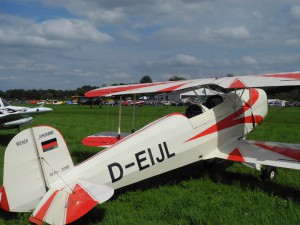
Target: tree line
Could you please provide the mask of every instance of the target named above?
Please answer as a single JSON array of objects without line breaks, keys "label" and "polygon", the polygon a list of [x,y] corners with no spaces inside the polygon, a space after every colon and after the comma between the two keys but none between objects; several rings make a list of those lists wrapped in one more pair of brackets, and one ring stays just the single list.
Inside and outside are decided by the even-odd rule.
[{"label": "tree line", "polygon": [[98,88],[97,86],[92,86],[86,85],[73,90],[64,90],[46,89],[48,90],[38,89],[39,90],[33,89],[28,90],[22,89],[15,89],[4,91],[0,91],[0,97],[4,98],[8,100],[18,100],[22,101],[31,100],[43,100],[52,99],[63,100],[67,100],[72,96],[84,96],[84,93],[91,90]]}]

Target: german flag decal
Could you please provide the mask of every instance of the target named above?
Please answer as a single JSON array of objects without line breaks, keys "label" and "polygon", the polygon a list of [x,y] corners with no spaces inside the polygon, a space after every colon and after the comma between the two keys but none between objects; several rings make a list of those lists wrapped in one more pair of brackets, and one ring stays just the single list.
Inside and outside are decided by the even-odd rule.
[{"label": "german flag decal", "polygon": [[56,138],[54,138],[49,140],[48,140],[41,143],[43,151],[44,152],[46,152],[52,150],[56,148],[58,148],[58,143]]}]

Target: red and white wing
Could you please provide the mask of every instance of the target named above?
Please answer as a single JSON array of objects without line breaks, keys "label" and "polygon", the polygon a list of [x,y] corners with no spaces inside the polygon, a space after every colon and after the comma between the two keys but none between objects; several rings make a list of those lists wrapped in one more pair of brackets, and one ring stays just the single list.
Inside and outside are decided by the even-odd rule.
[{"label": "red and white wing", "polygon": [[99,147],[105,147],[105,148],[109,147],[113,145],[124,138],[125,137],[129,135],[129,133],[121,133],[119,138],[117,132],[101,132],[94,134],[84,138],[82,141],[82,144],[86,146]]},{"label": "red and white wing", "polygon": [[292,72],[288,73],[266,74],[257,75],[239,76],[234,77],[214,78],[207,78],[191,80],[170,81],[141,84],[124,85],[104,87],[89,91],[90,92],[85,93],[86,97],[106,96],[121,95],[133,94],[146,93],[159,93],[168,92],[181,91],[181,92],[199,88],[205,85],[217,85],[223,88],[230,89],[252,87],[256,87],[260,88],[267,87],[295,86],[300,86],[300,72]]},{"label": "red and white wing", "polygon": [[296,169],[300,169],[300,144],[296,144],[273,142],[269,142],[251,141],[241,140],[234,143],[229,147],[225,149],[219,149],[219,153],[215,155],[215,157],[235,161],[246,163],[252,163],[287,168]]},{"label": "red and white wing", "polygon": [[160,82],[141,84],[124,85],[116,86],[112,86],[100,88],[85,93],[85,96],[88,97],[105,96],[120,95],[144,93],[156,93],[171,92],[183,90],[187,90],[191,88],[207,84],[214,84],[216,78],[207,78],[205,79],[188,80],[172,81]]},{"label": "red and white wing", "polygon": [[300,72],[291,72],[287,73],[267,74],[254,75],[242,76],[230,77],[226,77],[218,79],[215,84],[216,84],[224,88],[234,89],[239,88],[255,87],[256,88],[278,87],[287,86],[300,86]]}]

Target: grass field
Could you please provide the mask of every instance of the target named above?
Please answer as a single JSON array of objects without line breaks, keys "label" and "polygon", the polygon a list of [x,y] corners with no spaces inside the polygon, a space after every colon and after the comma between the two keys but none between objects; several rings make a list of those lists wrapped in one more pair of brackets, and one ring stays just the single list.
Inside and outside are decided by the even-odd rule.
[{"label": "grass field", "polygon": [[[73,224],[86,224],[90,225],[101,224],[175,224],[179,225],[186,224],[264,224],[284,224],[293,225],[300,224],[300,171],[285,169],[278,169],[278,174],[275,181],[270,182],[262,181],[259,177],[259,173],[238,163],[225,162],[208,168],[201,163],[196,163],[159,176],[149,180],[116,191],[112,199],[102,205],[96,207]],[[88,135],[103,131],[116,131],[118,120],[118,108],[106,106],[101,109],[96,107],[92,109],[88,106],[52,106],[53,112],[35,118],[33,125],[47,124],[56,128],[61,131],[68,145],[75,165],[96,153],[101,149],[90,147],[86,147],[81,144],[81,140]],[[247,139],[300,143],[300,108],[270,108],[268,116],[260,127],[249,135]],[[184,107],[170,107],[162,106],[152,107],[145,106],[137,108],[137,116],[136,127],[140,128],[146,124],[171,112],[177,111],[184,112]],[[0,210],[0,224],[29,224],[29,213],[8,213]],[[13,130],[0,131],[0,175],[1,181],[3,172],[3,158],[6,146],[11,138],[17,133]],[[123,107],[122,131],[127,132],[131,131],[131,123],[132,107]]]}]

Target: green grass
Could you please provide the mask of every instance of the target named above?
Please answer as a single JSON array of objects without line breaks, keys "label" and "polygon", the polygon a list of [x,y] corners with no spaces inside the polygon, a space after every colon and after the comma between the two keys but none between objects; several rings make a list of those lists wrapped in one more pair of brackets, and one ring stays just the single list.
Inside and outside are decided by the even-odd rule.
[{"label": "green grass", "polygon": [[[300,171],[278,168],[278,175],[275,181],[269,182],[261,181],[258,172],[238,163],[225,162],[207,168],[201,163],[196,163],[116,191],[112,199],[103,204],[96,207],[73,224],[86,224],[90,225],[101,224],[183,224],[279,224],[286,224],[291,225],[300,223]],[[118,122],[118,107],[105,107],[101,109],[95,107],[91,109],[87,106],[53,106],[54,112],[34,118],[33,126],[44,124],[56,127],[64,135],[75,165],[98,152],[100,148],[86,147],[81,144],[81,140],[88,135],[103,131],[116,131]],[[270,108],[269,114],[261,126],[249,135],[247,139],[300,143],[300,108]],[[171,112],[178,111],[183,112],[185,107],[172,107],[158,106],[156,107],[137,107],[137,114],[136,127],[140,128],[146,124]],[[29,213],[9,213],[0,211],[0,224],[28,224]],[[0,131],[0,165],[3,165],[3,157],[6,145],[16,132],[11,130],[9,131]],[[130,133],[132,120],[132,107],[123,107],[122,131]],[[2,180],[3,166],[0,166],[0,177]]]}]

